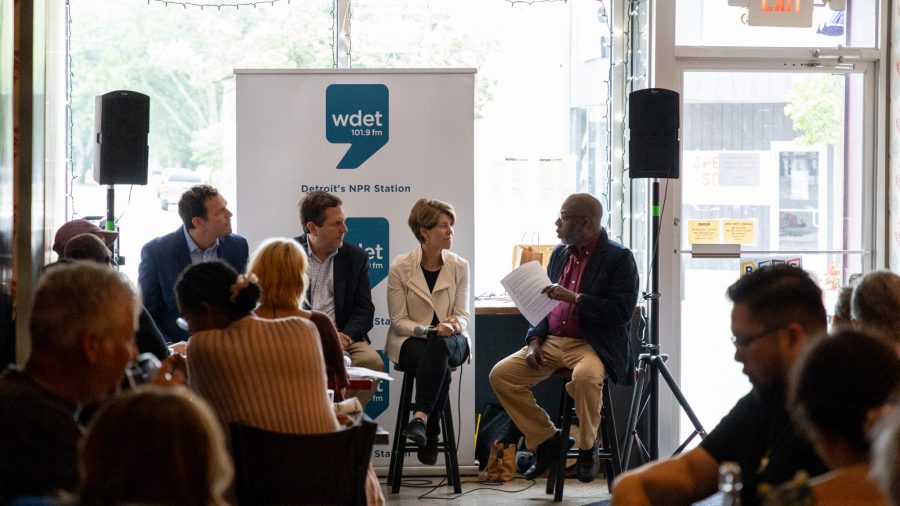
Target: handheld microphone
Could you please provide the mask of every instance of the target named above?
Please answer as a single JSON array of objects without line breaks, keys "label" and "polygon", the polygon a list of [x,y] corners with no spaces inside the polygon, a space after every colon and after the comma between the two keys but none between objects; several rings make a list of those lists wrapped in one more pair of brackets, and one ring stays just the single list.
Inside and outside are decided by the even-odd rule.
[{"label": "handheld microphone", "polygon": [[417,325],[414,329],[413,335],[417,337],[432,337],[437,335],[437,331],[435,327],[431,326],[427,326]]}]

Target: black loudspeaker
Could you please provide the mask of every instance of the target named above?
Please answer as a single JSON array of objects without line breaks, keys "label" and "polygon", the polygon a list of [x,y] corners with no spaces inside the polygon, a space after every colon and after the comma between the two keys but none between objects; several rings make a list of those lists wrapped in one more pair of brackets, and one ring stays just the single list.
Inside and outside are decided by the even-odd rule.
[{"label": "black loudspeaker", "polygon": [[679,178],[680,141],[679,136],[679,94],[671,90],[655,88],[633,91],[629,96],[629,126],[630,130],[629,153],[629,177],[634,178]]},{"label": "black loudspeaker", "polygon": [[143,94],[131,91],[119,90],[96,96],[95,101],[95,143],[93,173],[95,181],[103,185],[120,184],[147,185],[148,168],[149,97]]}]

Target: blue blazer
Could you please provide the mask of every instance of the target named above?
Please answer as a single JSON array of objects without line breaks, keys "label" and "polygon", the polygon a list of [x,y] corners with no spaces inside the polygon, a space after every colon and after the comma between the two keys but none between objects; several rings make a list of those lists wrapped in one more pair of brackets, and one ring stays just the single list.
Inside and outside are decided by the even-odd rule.
[{"label": "blue blazer", "polygon": [[[589,260],[579,285],[581,300],[575,311],[584,337],[602,361],[610,378],[617,384],[629,385],[633,383],[634,360],[630,340],[630,322],[637,302],[639,283],[636,265],[631,251],[620,244],[609,240],[606,230],[602,229],[595,251]],[[569,257],[567,246],[559,245],[552,252],[547,269],[551,282],[557,282]],[[543,339],[549,334],[548,318],[544,318],[537,326],[528,329],[526,340],[533,336]]]},{"label": "blue blazer", "polygon": [[[369,265],[369,256],[364,250],[345,241],[338,251],[333,262],[333,288],[335,300],[335,325],[338,330],[350,336],[352,340],[370,342],[368,335],[374,324],[374,307],[371,296],[370,280],[368,275]],[[310,255],[307,233],[294,238]],[[309,287],[304,305],[308,310],[311,303],[311,293]]]},{"label": "blue blazer", "polygon": [[[178,277],[191,263],[190,253],[184,235],[183,226],[171,233],[154,239],[143,246],[139,268],[139,283],[143,293],[144,305],[169,343],[187,340],[191,334],[177,326],[176,320],[180,315],[178,308],[174,289]],[[219,238],[217,253],[219,258],[227,262],[240,273],[245,270],[249,254],[249,248],[246,239],[236,234],[232,234]]]}]

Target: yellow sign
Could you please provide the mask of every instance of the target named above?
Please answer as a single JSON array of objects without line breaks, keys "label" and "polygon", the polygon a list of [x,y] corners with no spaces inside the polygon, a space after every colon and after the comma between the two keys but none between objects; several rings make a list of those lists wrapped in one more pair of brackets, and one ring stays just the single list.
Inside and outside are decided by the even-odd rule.
[{"label": "yellow sign", "polygon": [[690,244],[717,244],[720,242],[721,220],[688,220],[688,235],[687,242]]},{"label": "yellow sign", "polygon": [[723,222],[723,244],[744,244],[746,245],[755,244],[755,220],[749,219],[725,219]]}]

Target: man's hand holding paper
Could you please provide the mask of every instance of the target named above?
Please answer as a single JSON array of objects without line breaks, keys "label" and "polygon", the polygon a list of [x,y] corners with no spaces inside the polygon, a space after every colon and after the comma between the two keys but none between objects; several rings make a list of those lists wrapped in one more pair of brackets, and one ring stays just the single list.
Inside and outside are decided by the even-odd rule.
[{"label": "man's hand holding paper", "polygon": [[569,291],[552,283],[539,262],[532,261],[521,265],[508,274],[501,282],[512,300],[523,315],[534,327],[563,299],[553,299],[548,292],[552,291],[555,296]]}]

